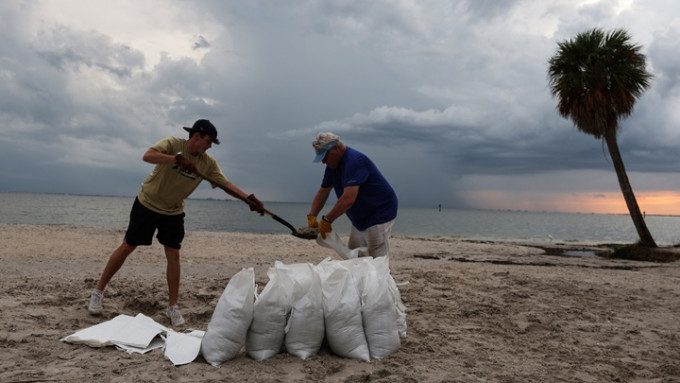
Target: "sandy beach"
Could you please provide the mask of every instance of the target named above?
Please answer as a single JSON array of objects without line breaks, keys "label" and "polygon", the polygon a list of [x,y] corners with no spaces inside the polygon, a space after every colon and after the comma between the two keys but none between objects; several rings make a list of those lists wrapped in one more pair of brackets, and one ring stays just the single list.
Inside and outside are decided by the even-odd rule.
[{"label": "sandy beach", "polygon": [[[391,273],[397,283],[409,282],[399,288],[407,311],[408,335],[397,352],[386,358],[368,363],[334,356],[327,347],[306,361],[284,353],[264,361],[254,361],[244,353],[216,369],[200,358],[192,363],[174,367],[158,349],[144,355],[128,354],[112,347],[96,348],[62,342],[63,337],[121,314],[144,314],[165,325],[169,324],[163,313],[167,303],[164,254],[159,244],[137,249],[107,288],[103,316],[90,316],[86,309],[90,294],[112,250],[121,242],[124,230],[62,226],[0,225],[2,276],[0,280],[0,382],[147,382],[168,381],[191,382],[227,381],[254,382],[680,382],[680,264],[616,260],[599,257],[574,257],[547,255],[543,249],[519,244],[393,238],[390,259]],[[260,290],[267,282],[266,270],[278,260],[287,263],[317,263],[336,254],[331,250],[292,236],[214,232],[188,232],[183,245],[180,305],[190,328],[205,330],[219,298],[231,276],[245,267],[253,267]]]}]

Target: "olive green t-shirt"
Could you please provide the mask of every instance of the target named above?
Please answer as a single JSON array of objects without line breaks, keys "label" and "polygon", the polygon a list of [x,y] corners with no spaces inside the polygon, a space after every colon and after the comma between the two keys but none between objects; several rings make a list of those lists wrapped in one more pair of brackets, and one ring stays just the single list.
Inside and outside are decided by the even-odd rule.
[{"label": "olive green t-shirt", "polygon": [[[176,215],[184,212],[184,200],[195,190],[202,180],[198,175],[183,170],[174,164],[157,164],[143,183],[138,198],[141,204],[156,212],[167,215]],[[166,154],[176,154],[180,152],[192,161],[200,172],[216,182],[225,184],[228,180],[213,157],[205,153],[193,157],[188,151],[187,140],[182,138],[170,137],[161,140],[150,148]],[[211,186],[215,188],[216,184]]]}]

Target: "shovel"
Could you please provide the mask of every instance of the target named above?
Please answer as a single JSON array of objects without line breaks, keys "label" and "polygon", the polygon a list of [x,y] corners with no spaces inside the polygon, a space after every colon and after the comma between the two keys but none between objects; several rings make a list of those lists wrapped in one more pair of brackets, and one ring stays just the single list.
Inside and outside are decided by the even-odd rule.
[{"label": "shovel", "polygon": [[[264,213],[270,216],[275,220],[287,227],[292,231],[292,235],[299,238],[306,239],[316,239],[317,234],[313,233],[304,233],[300,232],[292,225],[288,222],[282,218],[266,209],[264,209]],[[229,190],[223,186],[212,180],[203,174],[196,170],[197,175],[202,178],[214,185],[218,186],[222,189],[228,194],[232,196],[241,200],[251,206],[255,204],[255,202],[236,194]]]}]

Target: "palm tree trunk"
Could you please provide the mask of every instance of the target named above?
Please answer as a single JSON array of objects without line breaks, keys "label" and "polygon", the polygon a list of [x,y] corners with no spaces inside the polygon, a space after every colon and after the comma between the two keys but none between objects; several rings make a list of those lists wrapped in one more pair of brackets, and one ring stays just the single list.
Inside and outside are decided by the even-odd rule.
[{"label": "palm tree trunk", "polygon": [[632,219],[640,239],[640,245],[648,247],[658,247],[647,227],[643,216],[640,211],[637,201],[631,186],[622,160],[617,141],[615,128],[605,131],[604,137],[610,153],[618,179],[623,196]]}]

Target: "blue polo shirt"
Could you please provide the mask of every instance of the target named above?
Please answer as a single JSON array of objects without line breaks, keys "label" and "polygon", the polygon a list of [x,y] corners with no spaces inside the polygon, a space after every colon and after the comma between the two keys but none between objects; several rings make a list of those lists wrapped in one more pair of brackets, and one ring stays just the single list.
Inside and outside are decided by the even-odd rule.
[{"label": "blue polo shirt", "polygon": [[337,169],[333,169],[327,166],[321,186],[325,188],[332,186],[338,198],[342,195],[345,187],[359,186],[356,201],[346,213],[353,226],[362,232],[372,226],[388,222],[396,218],[398,206],[397,196],[390,185],[372,161],[362,153],[351,148],[347,147]]}]

